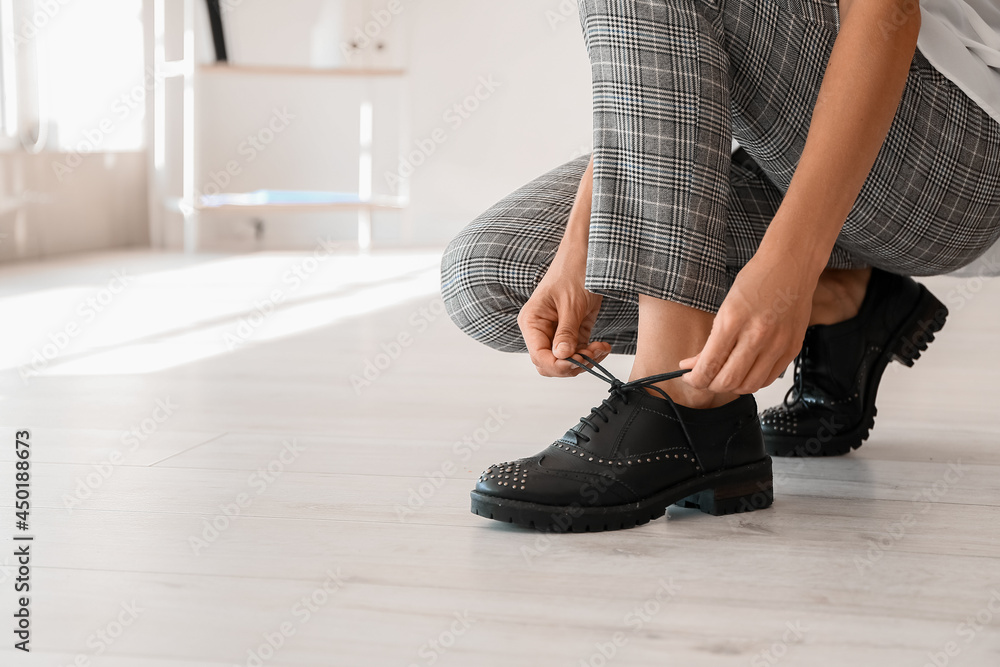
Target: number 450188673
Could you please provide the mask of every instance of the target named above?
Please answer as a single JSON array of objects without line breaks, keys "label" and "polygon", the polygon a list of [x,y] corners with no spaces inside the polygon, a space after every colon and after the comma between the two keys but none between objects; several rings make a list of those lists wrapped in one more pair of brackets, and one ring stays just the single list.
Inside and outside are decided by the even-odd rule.
[{"label": "number 450188673", "polygon": [[16,514],[18,528],[23,531],[28,530],[28,522],[30,510],[30,431],[17,431],[16,436],[15,452],[17,460],[15,464]]}]

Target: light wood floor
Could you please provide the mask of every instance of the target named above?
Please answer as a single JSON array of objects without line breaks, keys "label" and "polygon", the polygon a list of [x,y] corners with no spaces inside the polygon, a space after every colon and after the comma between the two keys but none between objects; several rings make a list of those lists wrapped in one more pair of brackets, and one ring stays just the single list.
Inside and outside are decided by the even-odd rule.
[{"label": "light wood floor", "polygon": [[[13,432],[31,428],[33,447],[33,653],[14,652],[6,629],[0,654],[2,665],[147,667],[249,665],[369,666],[790,665],[999,665],[1000,655],[1000,283],[938,278],[926,281],[953,311],[948,327],[913,370],[894,365],[884,378],[875,433],[860,451],[838,460],[775,461],[777,499],[772,509],[723,519],[673,507],[666,518],[630,531],[548,537],[471,515],[468,492],[487,464],[535,453],[605,397],[606,386],[590,376],[564,382],[538,378],[525,358],[496,353],[468,340],[438,310],[434,253],[393,254],[327,259],[297,288],[283,278],[292,267],[309,268],[304,255],[265,255],[236,258],[117,253],[1,267],[0,494],[5,542],[13,532]],[[37,375],[22,381],[15,369],[72,322],[81,332]],[[285,296],[278,310],[230,350],[238,323],[276,288]],[[121,268],[134,278],[90,322],[81,309]],[[0,611],[8,620],[14,605],[12,548],[0,550]],[[386,367],[357,392],[351,379],[364,373],[366,360]],[[407,343],[390,363],[377,355],[401,334]],[[762,406],[780,400],[784,385],[760,392]],[[493,434],[485,431],[492,413],[504,421]],[[609,366],[625,376],[629,359],[616,359]]]}]

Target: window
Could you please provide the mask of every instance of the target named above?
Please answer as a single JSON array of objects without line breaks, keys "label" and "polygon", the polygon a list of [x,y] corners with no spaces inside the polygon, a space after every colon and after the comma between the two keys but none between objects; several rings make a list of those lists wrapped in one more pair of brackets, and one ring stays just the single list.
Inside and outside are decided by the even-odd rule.
[{"label": "window", "polygon": [[0,135],[30,148],[83,153],[136,150],[142,149],[147,83],[144,76],[142,0],[0,0],[0,33],[3,37],[0,56]]}]

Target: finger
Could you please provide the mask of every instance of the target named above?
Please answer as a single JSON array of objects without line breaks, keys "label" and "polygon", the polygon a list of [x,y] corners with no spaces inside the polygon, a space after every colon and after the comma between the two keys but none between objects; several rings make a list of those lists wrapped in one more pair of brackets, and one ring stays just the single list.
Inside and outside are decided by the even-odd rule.
[{"label": "finger", "polygon": [[692,372],[686,374],[682,377],[686,383],[697,388],[704,389],[708,388],[712,383],[725,364],[736,343],[736,333],[723,323],[714,326],[703,350],[699,353],[697,362],[694,366]]},{"label": "finger", "polygon": [[776,349],[769,349],[760,353],[753,365],[735,391],[742,395],[754,393],[764,387],[769,385],[773,380],[769,379],[780,355],[780,351]]},{"label": "finger", "polygon": [[734,392],[740,385],[758,358],[761,351],[760,346],[745,336],[741,336],[707,389],[718,393]]},{"label": "finger", "polygon": [[521,328],[530,359],[542,376],[556,376],[560,374],[555,365],[557,361],[551,350],[551,341],[550,334],[544,329],[532,323],[525,323]]},{"label": "finger", "polygon": [[763,386],[769,386],[775,382],[778,378],[783,377],[791,361],[795,357],[788,358],[787,356],[782,358],[774,365]]},{"label": "finger", "polygon": [[580,342],[590,341],[592,332],[599,314],[599,309],[594,309],[582,319],[579,329],[578,338]]},{"label": "finger", "polygon": [[701,353],[687,359],[681,360],[678,365],[679,369],[693,369],[701,355]]},{"label": "finger", "polygon": [[611,346],[609,343],[601,341],[591,341],[583,351],[583,353],[587,354],[595,359],[595,360],[600,361],[610,355],[611,351]]},{"label": "finger", "polygon": [[581,328],[581,320],[571,311],[566,313],[560,312],[558,325],[552,343],[552,351],[557,358],[564,359],[576,353],[580,344],[587,342],[587,338],[577,339]]},{"label": "finger", "polygon": [[[579,350],[571,357],[584,364],[588,368],[593,368],[593,364],[586,360],[584,356],[588,357],[599,363],[609,356],[610,352],[610,345],[602,342],[592,342],[586,347]],[[587,372],[585,370],[567,360],[558,360],[555,365],[556,368],[574,376]]]}]

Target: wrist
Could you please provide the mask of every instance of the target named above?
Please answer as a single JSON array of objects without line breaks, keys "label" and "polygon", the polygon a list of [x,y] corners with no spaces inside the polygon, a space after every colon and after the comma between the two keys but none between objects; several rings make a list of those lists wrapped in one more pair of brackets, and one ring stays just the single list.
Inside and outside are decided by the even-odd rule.
[{"label": "wrist", "polygon": [[792,268],[803,284],[815,286],[829,261],[829,252],[825,252],[814,242],[808,240],[778,235],[774,235],[769,238],[766,234],[755,256],[761,256],[769,265]]},{"label": "wrist", "polygon": [[[804,216],[795,221],[786,221],[780,211],[769,226],[757,252],[772,256],[776,260],[794,267],[803,277],[815,281],[826,268],[839,231],[839,226],[817,224],[815,220]],[[804,220],[810,220],[813,226],[801,224]]]},{"label": "wrist", "polygon": [[578,262],[586,262],[589,238],[589,220],[580,218],[572,214],[557,249],[557,256],[565,260],[574,260]]},{"label": "wrist", "polygon": [[586,274],[587,248],[585,241],[582,245],[577,241],[571,241],[565,238],[560,244],[552,261],[549,273],[555,273],[561,275],[571,275],[582,278]]}]

